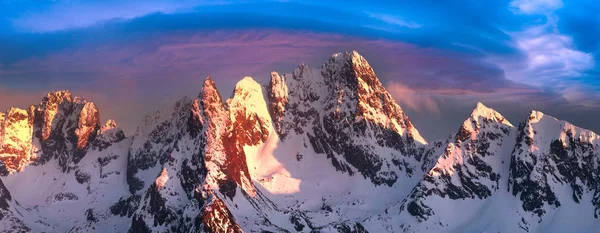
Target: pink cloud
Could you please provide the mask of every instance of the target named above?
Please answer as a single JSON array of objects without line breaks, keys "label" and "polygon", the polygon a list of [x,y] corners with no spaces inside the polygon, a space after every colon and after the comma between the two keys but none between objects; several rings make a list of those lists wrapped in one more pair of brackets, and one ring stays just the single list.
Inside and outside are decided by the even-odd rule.
[{"label": "pink cloud", "polygon": [[32,80],[31,91],[0,89],[1,107],[6,108],[13,105],[36,104],[49,91],[68,89],[77,95],[83,95],[99,105],[102,119],[113,118],[131,135],[144,114],[168,107],[183,96],[196,96],[205,76],[210,75],[215,81],[222,94],[226,99],[239,79],[249,75],[266,85],[271,71],[290,72],[301,62],[318,69],[333,53],[356,50],[368,59],[382,81],[388,84],[388,89],[403,107],[429,114],[439,114],[439,104],[447,98],[486,98],[492,96],[503,98],[539,98],[539,93],[507,80],[499,68],[451,53],[402,43],[379,40],[369,40],[333,34],[323,34],[274,30],[233,31],[224,30],[209,32],[178,32],[148,36],[133,43],[118,42],[74,47],[40,57],[33,57],[0,67],[0,76]]},{"label": "pink cloud", "polygon": [[399,104],[404,107],[407,107],[422,113],[425,112],[431,113],[439,115],[439,109],[438,104],[434,97],[430,93],[419,92],[404,85],[396,82],[389,82],[386,88]]}]

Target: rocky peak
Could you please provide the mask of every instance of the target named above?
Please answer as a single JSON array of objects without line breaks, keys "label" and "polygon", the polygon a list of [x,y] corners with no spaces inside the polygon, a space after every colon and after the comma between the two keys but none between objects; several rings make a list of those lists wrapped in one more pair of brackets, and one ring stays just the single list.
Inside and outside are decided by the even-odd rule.
[{"label": "rocky peak", "polygon": [[32,106],[26,110],[12,108],[3,114],[0,124],[0,150],[0,154],[5,154],[3,161],[10,172],[18,170],[32,161],[37,165],[41,165],[53,158],[59,158],[59,165],[63,171],[69,171],[68,167],[78,163],[85,154],[90,143],[94,141],[100,127],[98,110],[95,104],[79,97],[73,96],[67,91],[49,92],[37,106]]},{"label": "rocky peak", "polygon": [[[382,85],[377,78],[374,71],[365,58],[356,51],[353,51],[349,53],[337,53],[331,56],[329,60],[322,66],[322,72],[330,75],[324,75],[324,76],[327,83],[333,83],[344,82],[350,85],[360,84],[364,83],[369,86],[382,86]],[[356,75],[346,75],[347,72],[354,73]],[[338,76],[343,78],[337,78],[335,74],[340,75]]]},{"label": "rocky peak", "polygon": [[529,119],[528,117],[527,121],[536,121],[536,122],[543,118],[545,114],[543,112],[535,110],[532,110],[529,115]]},{"label": "rocky peak", "polygon": [[509,125],[512,126],[512,124],[507,120],[499,113],[493,109],[489,108],[480,102],[478,102],[475,108],[470,116],[470,119],[478,121],[482,119],[485,121],[489,121],[496,122]]},{"label": "rocky peak", "polygon": [[238,143],[242,143],[242,145],[256,145],[263,142],[268,138],[272,124],[271,119],[263,93],[262,86],[250,77],[245,77],[237,83],[232,97],[227,100],[227,104],[234,134],[236,134]]},{"label": "rocky peak", "polygon": [[197,106],[199,118],[201,124],[209,124],[204,127],[212,134],[207,136],[207,140],[220,140],[220,138],[224,133],[228,126],[227,122],[228,118],[223,102],[222,97],[217,88],[214,82],[210,77],[206,77],[202,88],[195,103]]},{"label": "rocky peak", "polygon": [[117,128],[117,125],[115,120],[113,119],[108,119],[105,123],[101,128],[101,131],[106,131],[108,130]]},{"label": "rocky peak", "polygon": [[410,121],[402,109],[388,92],[379,80],[367,60],[355,51],[348,53],[343,53],[334,54],[322,67],[321,72],[324,78],[324,82],[328,85],[329,93],[327,108],[333,111],[336,116],[344,116],[347,120],[356,121],[366,121],[370,123],[386,129],[391,129],[401,135],[405,135],[410,138],[423,144],[427,143]]},{"label": "rocky peak", "polygon": [[480,102],[478,102],[475,107],[468,119],[466,119],[456,135],[455,139],[460,142],[465,141],[469,138],[476,137],[478,132],[481,130],[489,128],[491,130],[496,129],[502,131],[506,133],[509,129],[514,127],[506,118],[499,113],[493,109],[489,108]]},{"label": "rocky peak", "polygon": [[206,109],[208,111],[223,111],[223,104],[222,97],[219,92],[213,80],[208,76],[204,80],[203,86],[198,96],[199,99],[203,106],[203,109]]},{"label": "rocky peak", "polygon": [[230,126],[230,122],[229,117],[226,111],[220,94],[213,81],[208,77],[207,77],[198,97],[200,121],[202,125],[205,141],[204,145],[205,160],[221,164],[225,163],[226,159],[223,142],[224,138],[228,136],[227,131]]},{"label": "rocky peak", "polygon": [[78,138],[77,145],[78,150],[84,149],[87,145],[91,134],[96,132],[99,128],[100,124],[99,116],[99,112],[96,106],[93,102],[86,102],[83,106],[79,114],[78,119],[77,127],[75,133]]},{"label": "rocky peak", "polygon": [[59,110],[60,105],[65,102],[73,103],[73,99],[71,93],[66,90],[61,91],[53,92],[48,93],[46,97],[43,98],[41,104],[37,107],[38,115],[42,118],[40,123],[41,125],[41,138],[43,141],[47,140],[50,136],[53,126],[53,122],[56,115]]},{"label": "rocky peak", "polygon": [[92,141],[94,141],[100,128],[99,112],[96,106],[93,102],[89,102],[84,98],[74,96],[68,91],[50,92],[35,109],[34,111],[34,140],[38,141],[41,145],[41,152],[43,153],[36,158],[36,164],[41,165],[53,158],[59,159],[59,165],[63,171],[70,171],[69,167],[78,163],[85,154]]}]

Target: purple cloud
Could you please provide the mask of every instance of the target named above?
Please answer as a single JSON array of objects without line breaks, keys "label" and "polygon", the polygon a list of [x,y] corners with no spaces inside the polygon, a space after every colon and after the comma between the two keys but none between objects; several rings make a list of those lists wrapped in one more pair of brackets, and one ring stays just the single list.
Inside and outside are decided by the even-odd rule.
[{"label": "purple cloud", "polygon": [[[103,120],[113,117],[131,135],[144,114],[168,106],[183,96],[196,96],[204,78],[209,75],[213,78],[224,97],[228,97],[237,81],[246,76],[253,76],[257,81],[267,84],[270,71],[291,72],[299,63],[303,62],[314,68],[318,68],[335,52],[357,50],[368,59],[380,78],[401,104],[421,114],[439,114],[439,104],[459,98],[466,99],[526,99],[533,103],[543,103],[561,101],[561,97],[505,79],[503,70],[493,63],[484,62],[481,58],[402,43],[383,40],[369,40],[332,34],[323,34],[277,30],[223,30],[210,32],[181,32],[148,36],[131,43],[108,43],[95,46],[77,46],[42,56],[32,57],[1,67],[0,72],[1,77],[28,79],[48,85],[38,86],[31,92],[39,97],[34,103],[38,102],[45,92],[62,89],[70,89],[75,95],[82,95],[93,101],[98,102]],[[19,97],[19,90],[4,93],[5,103],[14,103]]]}]

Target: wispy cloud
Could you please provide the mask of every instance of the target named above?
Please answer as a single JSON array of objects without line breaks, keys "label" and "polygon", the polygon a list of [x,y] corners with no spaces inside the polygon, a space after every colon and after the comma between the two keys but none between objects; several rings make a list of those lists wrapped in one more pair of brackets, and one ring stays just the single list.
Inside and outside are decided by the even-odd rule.
[{"label": "wispy cloud", "polygon": [[393,81],[388,83],[386,88],[395,99],[401,106],[410,108],[416,111],[423,113],[431,113],[437,115],[441,114],[440,113],[437,101],[432,95],[424,92],[419,92],[400,83],[399,83]]},{"label": "wispy cloud", "polygon": [[518,32],[514,34],[518,45],[525,53],[529,59],[526,71],[530,73],[534,79],[553,79],[569,77],[579,77],[585,71],[594,67],[595,63],[592,54],[587,53],[577,50],[571,37],[560,33],[556,28],[556,19],[550,17],[547,23],[539,26],[532,27],[522,32]]},{"label": "wispy cloud", "polygon": [[520,12],[528,14],[540,13],[544,13],[553,11],[563,7],[563,2],[560,0],[513,0],[510,4],[514,11]]},{"label": "wispy cloud", "polygon": [[512,80],[542,88],[547,88],[562,94],[563,98],[577,105],[587,101],[586,106],[593,106],[592,102],[598,102],[598,99],[590,100],[586,98],[586,92],[578,93],[574,90],[585,91],[586,82],[582,82],[582,77],[587,76],[586,72],[594,68],[596,64],[593,54],[579,50],[575,44],[572,37],[561,32],[558,22],[560,18],[554,13],[564,6],[561,0],[515,0],[510,5],[515,13],[542,17],[543,21],[531,25],[523,30],[510,33],[514,40],[516,45],[525,56],[526,60],[517,62],[503,61],[496,61],[505,70],[507,78]]},{"label": "wispy cloud", "polygon": [[[16,28],[29,32],[49,32],[69,29],[87,27],[105,21],[118,19],[122,20],[126,20],[154,13],[162,13],[169,14],[188,10],[201,5],[205,5],[226,4],[222,1],[201,2],[185,0],[181,1],[158,1],[154,0],[146,1],[117,1],[109,0],[107,1],[53,1],[43,8],[36,7],[30,4],[24,4],[14,8],[21,10],[11,20]],[[17,5],[21,3],[17,1],[12,4]]]},{"label": "wispy cloud", "polygon": [[398,27],[403,27],[413,29],[419,28],[423,26],[423,25],[418,23],[407,20],[400,17],[396,15],[377,13],[374,13],[366,12],[369,17],[377,19],[386,24],[389,26]]}]

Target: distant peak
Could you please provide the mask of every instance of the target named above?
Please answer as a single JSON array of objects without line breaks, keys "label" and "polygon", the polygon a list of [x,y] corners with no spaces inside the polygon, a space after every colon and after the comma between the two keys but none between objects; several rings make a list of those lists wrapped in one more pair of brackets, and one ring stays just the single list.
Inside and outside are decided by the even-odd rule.
[{"label": "distant peak", "polygon": [[216,89],[216,86],[214,82],[210,77],[211,76],[207,76],[204,81],[203,85],[203,89],[209,88],[214,89]]},{"label": "distant peak", "polygon": [[476,109],[489,108],[482,103],[482,102],[477,102],[476,107]]},{"label": "distant peak", "polygon": [[477,121],[481,118],[504,124],[511,126],[513,126],[507,119],[498,112],[495,110],[486,106],[482,103],[478,102],[475,107],[471,115],[471,119]]},{"label": "distant peak", "polygon": [[482,103],[480,102],[478,102],[475,107],[472,113],[472,116],[480,116],[491,117],[497,114],[499,114],[495,110],[486,106]]},{"label": "distant peak", "polygon": [[201,100],[209,99],[213,99],[218,102],[222,102],[221,99],[220,93],[219,93],[215,83],[214,82],[210,77],[211,76],[207,76],[204,81],[203,83],[203,87],[202,87],[198,96],[198,98],[203,99]]},{"label": "distant peak", "polygon": [[375,72],[369,64],[367,60],[356,51],[340,53],[335,54],[321,67],[321,72],[325,78],[326,83],[338,82],[340,78],[342,79],[346,79],[345,82],[366,82],[367,85],[382,85],[377,78]]}]

